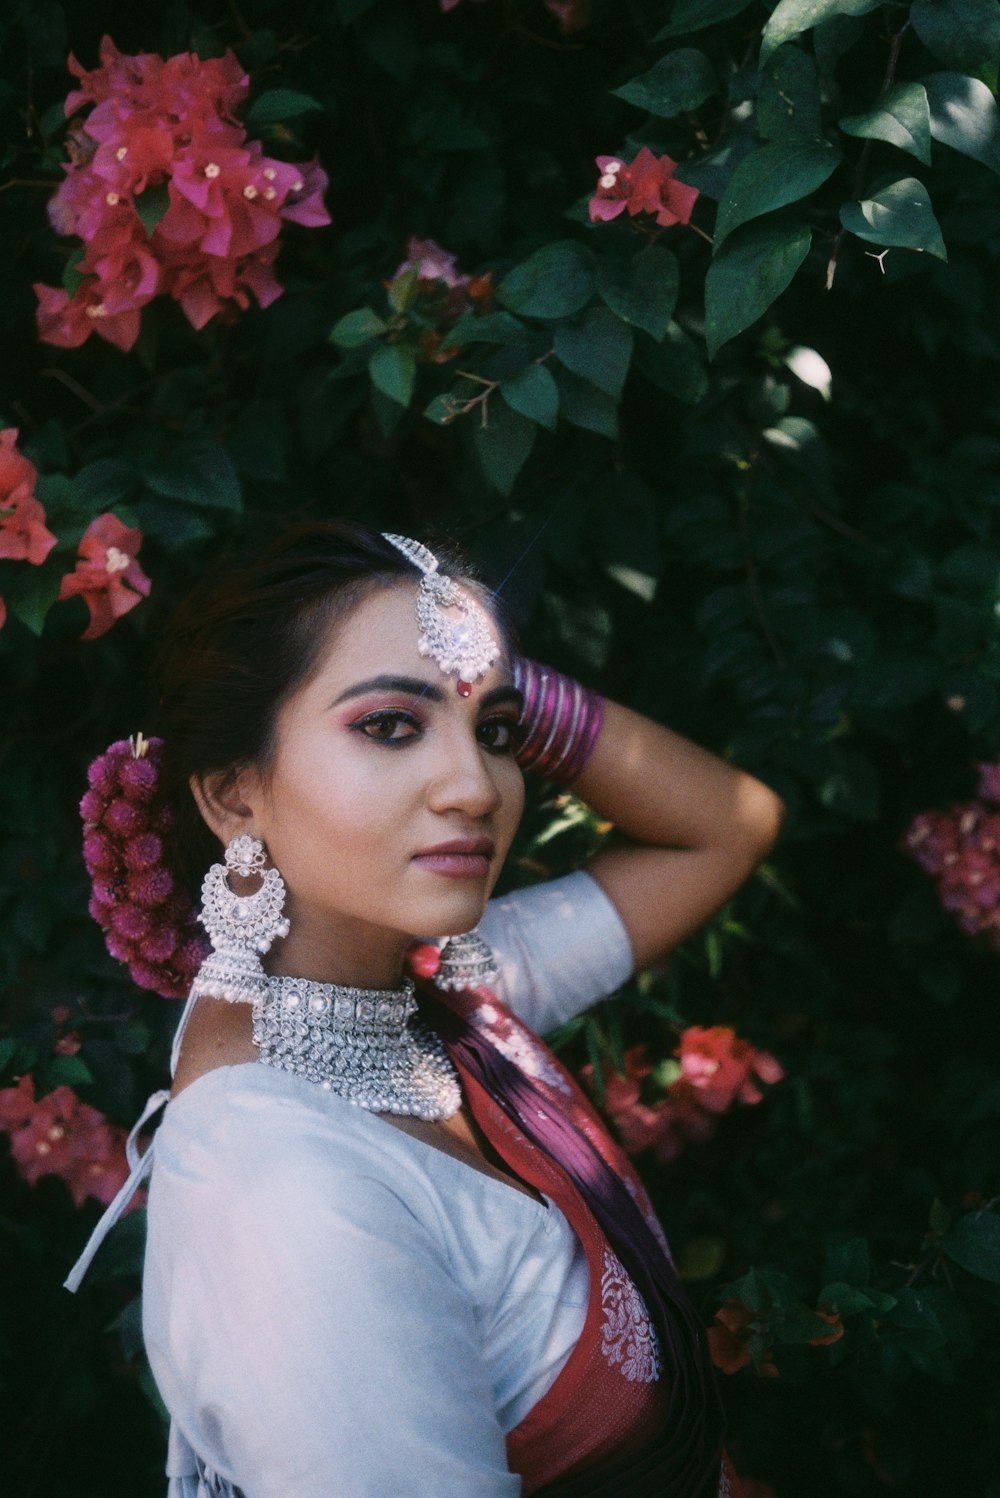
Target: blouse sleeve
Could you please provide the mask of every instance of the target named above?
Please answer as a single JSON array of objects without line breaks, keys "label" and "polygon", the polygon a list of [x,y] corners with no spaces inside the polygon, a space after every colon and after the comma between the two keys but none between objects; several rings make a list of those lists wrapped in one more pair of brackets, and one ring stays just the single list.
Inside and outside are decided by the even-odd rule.
[{"label": "blouse sleeve", "polygon": [[268,1096],[266,1120],[236,1087],[220,1097],[226,1114],[214,1131],[197,1127],[198,1108],[183,1115],[189,1126],[178,1141],[162,1129],[149,1203],[149,1235],[144,1283],[144,1332],[153,1373],[173,1418],[198,1455],[250,1498],[385,1498],[406,1493],[407,1498],[518,1498],[521,1480],[509,1471],[471,1304],[455,1283],[429,1206],[415,1206],[347,1132],[331,1140],[328,1120]]},{"label": "blouse sleeve", "polygon": [[635,968],[629,937],[613,903],[591,876],[580,871],[491,901],[477,929],[492,949],[501,973],[497,994],[537,1033],[543,1034],[572,1018],[625,982]]}]

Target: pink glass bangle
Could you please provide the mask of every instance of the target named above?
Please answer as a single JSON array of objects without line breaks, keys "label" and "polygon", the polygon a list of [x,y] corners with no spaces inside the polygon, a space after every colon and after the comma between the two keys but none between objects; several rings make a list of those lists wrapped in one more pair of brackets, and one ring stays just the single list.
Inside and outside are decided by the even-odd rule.
[{"label": "pink glass bangle", "polygon": [[515,755],[520,766],[550,780],[567,784],[580,774],[591,757],[603,722],[604,700],[599,694],[584,687],[575,679],[527,658],[517,656],[513,664],[514,684],[524,695],[524,708],[521,718],[523,737]]}]

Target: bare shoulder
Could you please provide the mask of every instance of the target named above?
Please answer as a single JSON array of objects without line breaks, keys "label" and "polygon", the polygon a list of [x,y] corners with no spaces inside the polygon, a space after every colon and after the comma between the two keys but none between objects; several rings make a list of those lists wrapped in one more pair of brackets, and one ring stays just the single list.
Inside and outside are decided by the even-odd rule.
[{"label": "bare shoulder", "polygon": [[184,1034],[176,1072],[170,1095],[174,1097],[199,1077],[216,1068],[257,1060],[258,1052],[252,1041],[251,1005],[231,1004],[219,999],[201,998],[194,1008]]}]

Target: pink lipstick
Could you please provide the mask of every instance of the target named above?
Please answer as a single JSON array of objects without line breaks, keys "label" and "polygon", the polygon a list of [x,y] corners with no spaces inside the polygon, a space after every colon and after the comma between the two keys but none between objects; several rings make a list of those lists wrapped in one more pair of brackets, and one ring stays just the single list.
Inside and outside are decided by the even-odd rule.
[{"label": "pink lipstick", "polygon": [[453,839],[430,847],[415,855],[412,861],[427,871],[455,878],[484,878],[488,873],[496,847],[491,839],[483,837]]}]

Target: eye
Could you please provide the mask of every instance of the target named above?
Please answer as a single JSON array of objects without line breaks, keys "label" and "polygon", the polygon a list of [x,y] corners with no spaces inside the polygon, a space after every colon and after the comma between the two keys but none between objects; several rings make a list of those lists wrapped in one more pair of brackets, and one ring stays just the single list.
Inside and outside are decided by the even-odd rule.
[{"label": "eye", "polygon": [[502,753],[510,753],[516,748],[523,736],[516,719],[510,716],[499,716],[485,720],[477,726],[477,738],[482,745],[493,752]]},{"label": "eye", "polygon": [[379,743],[399,746],[419,736],[421,731],[420,723],[410,714],[399,710],[381,710],[370,714],[358,721],[353,727],[369,738]]}]

